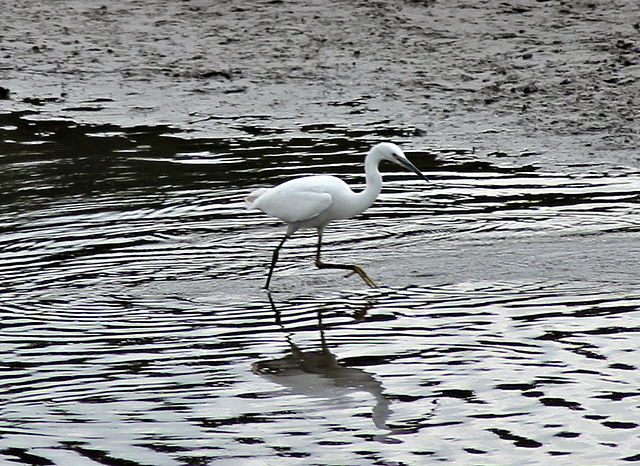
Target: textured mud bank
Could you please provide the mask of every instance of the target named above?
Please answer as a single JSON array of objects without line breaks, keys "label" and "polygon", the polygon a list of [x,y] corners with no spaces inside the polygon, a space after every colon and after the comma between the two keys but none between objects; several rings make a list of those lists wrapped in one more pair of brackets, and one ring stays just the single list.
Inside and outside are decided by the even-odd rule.
[{"label": "textured mud bank", "polygon": [[218,134],[257,129],[236,124],[239,116],[265,116],[259,126],[295,131],[300,125],[324,122],[354,125],[387,119],[416,129],[412,138],[413,145],[474,146],[484,155],[519,156],[528,150],[556,150],[554,156],[578,163],[602,156],[602,151],[626,164],[638,164],[639,125],[636,115],[640,102],[640,6],[634,1],[443,2],[435,1],[378,2],[196,1],[109,1],[93,6],[84,1],[32,2],[9,0],[0,19],[1,50],[0,85],[11,92],[0,104],[6,110],[29,109],[45,117],[114,123],[122,125],[163,123]]}]

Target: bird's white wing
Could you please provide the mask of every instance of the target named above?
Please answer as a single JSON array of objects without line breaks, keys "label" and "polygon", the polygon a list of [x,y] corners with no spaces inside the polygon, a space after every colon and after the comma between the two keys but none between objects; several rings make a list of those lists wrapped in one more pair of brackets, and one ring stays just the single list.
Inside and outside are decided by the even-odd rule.
[{"label": "bird's white wing", "polygon": [[269,189],[254,191],[248,200],[252,201],[248,208],[256,208],[287,223],[301,222],[316,217],[329,207],[332,201],[332,196],[324,191],[323,187],[309,182],[305,183],[306,179],[299,179],[290,181]]}]

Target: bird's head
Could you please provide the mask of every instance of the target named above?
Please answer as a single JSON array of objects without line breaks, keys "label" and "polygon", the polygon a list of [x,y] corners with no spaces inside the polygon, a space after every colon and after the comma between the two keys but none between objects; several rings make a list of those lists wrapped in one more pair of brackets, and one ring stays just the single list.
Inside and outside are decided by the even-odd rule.
[{"label": "bird's head", "polygon": [[380,160],[386,160],[397,164],[416,173],[418,176],[428,182],[428,180],[417,167],[410,162],[400,148],[396,144],[385,142],[375,145],[371,150],[371,155],[375,154]]}]

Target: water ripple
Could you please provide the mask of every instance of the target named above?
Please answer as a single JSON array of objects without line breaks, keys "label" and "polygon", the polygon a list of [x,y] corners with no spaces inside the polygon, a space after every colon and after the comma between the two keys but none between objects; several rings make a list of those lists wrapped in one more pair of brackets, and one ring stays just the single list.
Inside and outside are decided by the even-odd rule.
[{"label": "water ripple", "polygon": [[295,135],[274,131],[243,139],[191,138],[168,128],[82,126],[69,122],[31,122],[26,115],[11,114],[0,125],[13,141],[0,159],[0,220],[0,462],[28,464],[233,464],[312,461],[319,464],[424,463],[425,459],[463,463],[542,462],[565,454],[575,465],[637,459],[638,403],[637,325],[640,309],[637,264],[640,259],[640,174],[630,171],[613,176],[547,172],[535,166],[503,167],[477,160],[471,150],[407,151],[433,182],[424,184],[390,167],[380,201],[359,218],[337,222],[326,230],[325,255],[338,260],[360,262],[384,287],[368,290],[355,278],[313,269],[314,232],[299,234],[284,248],[271,295],[260,291],[271,252],[284,230],[278,221],[244,209],[242,199],[250,190],[302,174],[330,171],[361,187],[364,178],[358,163],[375,133],[404,139],[407,131],[383,123],[354,131],[332,124],[304,129]]}]

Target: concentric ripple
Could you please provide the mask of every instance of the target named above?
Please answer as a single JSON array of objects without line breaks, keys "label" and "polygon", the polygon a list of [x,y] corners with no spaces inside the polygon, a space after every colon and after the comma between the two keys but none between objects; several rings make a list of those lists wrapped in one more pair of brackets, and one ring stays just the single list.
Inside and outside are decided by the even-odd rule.
[{"label": "concentric ripple", "polygon": [[[292,131],[254,131],[244,139],[197,139],[168,128],[85,126],[65,121],[39,121],[26,114],[1,115],[4,150],[0,157],[0,288],[0,462],[11,464],[107,464],[148,465],[209,464],[419,464],[444,460],[461,464],[553,461],[557,457],[573,465],[638,460],[638,344],[640,236],[640,174],[630,168],[610,175],[488,163],[466,150],[407,150],[408,156],[430,176],[428,185],[390,166],[380,201],[359,217],[330,225],[323,253],[337,261],[360,263],[384,287],[366,290],[358,278],[312,268],[314,232],[301,233],[283,250],[270,295],[260,290],[272,249],[285,230],[279,222],[244,208],[243,197],[255,187],[269,185],[302,174],[330,172],[362,187],[361,155],[374,140],[390,137],[402,143],[412,130],[381,123],[362,130],[329,124]],[[237,123],[248,128],[257,123],[248,116]]]}]

